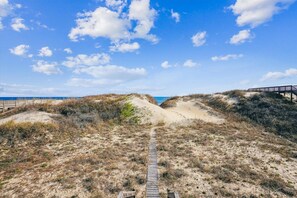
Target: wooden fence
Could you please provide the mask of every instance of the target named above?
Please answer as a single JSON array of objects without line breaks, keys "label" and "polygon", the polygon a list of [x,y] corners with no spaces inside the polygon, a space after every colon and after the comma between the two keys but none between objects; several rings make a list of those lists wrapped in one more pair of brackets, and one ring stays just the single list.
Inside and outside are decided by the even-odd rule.
[{"label": "wooden fence", "polygon": [[29,105],[39,104],[50,103],[58,100],[50,99],[19,99],[17,100],[0,100],[0,112],[3,112],[17,107]]}]

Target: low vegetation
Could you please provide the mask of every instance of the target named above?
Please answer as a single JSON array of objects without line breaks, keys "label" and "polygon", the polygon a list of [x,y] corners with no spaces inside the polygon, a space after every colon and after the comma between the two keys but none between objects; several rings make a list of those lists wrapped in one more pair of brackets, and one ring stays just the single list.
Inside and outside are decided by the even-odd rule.
[{"label": "low vegetation", "polygon": [[[122,190],[136,190],[138,197],[145,197],[145,192],[149,138],[149,134],[152,125],[140,125],[138,110],[127,100],[131,95],[103,95],[87,97],[79,100],[69,100],[57,105],[43,104],[21,107],[0,115],[0,119],[26,111],[41,111],[58,115],[53,117],[54,122],[46,123],[39,122],[33,123],[24,123],[8,122],[0,126],[0,197],[42,197],[46,194],[49,197],[115,197]],[[161,197],[166,197],[167,190],[177,191],[184,198],[209,197],[297,197],[297,127],[296,123],[297,113],[297,105],[284,97],[276,94],[248,94],[242,91],[233,91],[221,94],[211,95],[195,95],[184,97],[175,97],[162,104],[163,108],[175,107],[178,100],[186,101],[196,99],[206,105],[199,107],[205,111],[210,111],[224,116],[225,122],[220,123],[209,123],[193,119],[186,123],[176,124],[159,123],[156,127],[157,148],[158,152],[159,186]],[[151,103],[155,103],[154,98],[145,96]],[[132,95],[138,97],[145,97],[140,95]]]},{"label": "low vegetation", "polygon": [[263,126],[269,131],[276,133],[276,134],[291,140],[297,143],[297,126],[296,122],[297,114],[297,103],[291,101],[287,98],[281,95],[274,93],[265,93],[253,94],[252,96],[248,97],[245,96],[245,92],[241,91],[230,91],[223,94],[228,97],[237,102],[233,105],[229,105],[218,98],[208,96],[205,101],[209,105],[217,109],[219,109],[226,114],[227,112],[234,117],[240,118],[247,119],[253,123]]},{"label": "low vegetation", "polygon": [[180,196],[188,198],[193,197],[293,197],[297,195],[297,171],[297,163],[294,154],[297,149],[297,145],[270,133],[265,132],[263,128],[256,126],[244,121],[238,122],[230,122],[218,125],[209,123],[197,122],[191,126],[175,127],[160,127],[157,131],[157,135],[160,176],[160,189],[162,193],[162,197],[166,197],[166,189],[178,191]]},{"label": "low vegetation", "polygon": [[[39,197],[45,194],[49,197],[115,197],[121,190],[137,190],[138,196],[143,197],[145,186],[147,148],[142,145],[147,145],[149,140],[149,126],[137,125],[138,121],[133,105],[126,102],[127,96],[115,95],[106,95],[104,96],[94,96],[76,100],[69,100],[57,105],[41,104],[21,107],[1,115],[2,118],[28,111],[42,111],[55,114],[53,123],[16,123],[12,121],[1,125],[0,126],[0,194],[5,197]],[[52,191],[53,187],[59,191]]]}]

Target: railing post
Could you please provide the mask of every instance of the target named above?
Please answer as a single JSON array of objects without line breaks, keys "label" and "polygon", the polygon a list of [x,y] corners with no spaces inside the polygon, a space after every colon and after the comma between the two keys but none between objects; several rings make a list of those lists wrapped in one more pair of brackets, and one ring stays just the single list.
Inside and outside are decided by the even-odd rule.
[{"label": "railing post", "polygon": [[291,94],[291,102],[293,102],[293,86],[291,84],[291,92],[290,90]]}]

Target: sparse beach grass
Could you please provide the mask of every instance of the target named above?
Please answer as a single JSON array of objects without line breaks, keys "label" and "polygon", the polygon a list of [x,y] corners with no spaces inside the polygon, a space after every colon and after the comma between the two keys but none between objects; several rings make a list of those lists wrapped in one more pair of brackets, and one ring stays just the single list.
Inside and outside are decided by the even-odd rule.
[{"label": "sparse beach grass", "polygon": [[30,111],[43,111],[58,114],[53,123],[16,123],[12,121],[0,125],[1,160],[0,165],[0,197],[8,197],[15,196],[22,197],[43,196],[92,197],[115,197],[121,190],[137,190],[138,196],[143,197],[145,186],[147,155],[147,147],[149,139],[149,126],[136,124],[137,117],[134,113],[134,107],[130,104],[125,102],[123,96],[113,96],[102,100],[93,97],[80,100],[73,100],[64,102],[58,105],[36,105],[13,110],[8,114],[16,116],[19,112]]},{"label": "sparse beach grass", "polygon": [[[79,100],[70,100],[56,105],[42,104],[17,108],[0,116],[7,119],[13,115],[16,120],[0,124],[0,149],[1,153],[0,168],[0,197],[9,197],[13,196],[26,197],[63,197],[115,197],[121,191],[137,190],[137,197],[145,197],[149,134],[153,126],[156,130],[157,146],[158,153],[159,185],[161,197],[167,197],[167,190],[177,191],[181,197],[189,198],[212,197],[297,197],[297,147],[293,125],[296,105],[281,97],[271,95],[247,93],[239,91],[213,95],[195,95],[183,97],[176,97],[164,103],[164,109],[156,105],[152,98],[144,95],[108,95],[87,97]],[[38,112],[46,112],[45,119],[38,122],[22,122],[22,113],[30,112],[29,117]],[[277,129],[281,126],[285,126],[282,131]],[[283,109],[289,111],[282,115]]]},{"label": "sparse beach grass", "polygon": [[297,184],[297,162],[293,155],[297,148],[296,144],[266,132],[263,128],[254,126],[245,122],[232,122],[228,122],[220,125],[208,123],[200,122],[187,127],[181,127],[161,128],[157,131],[160,174],[160,188],[165,196],[166,189],[175,190],[180,193],[180,197],[240,197],[244,196],[249,197],[253,196],[260,197],[291,197],[296,195]]}]

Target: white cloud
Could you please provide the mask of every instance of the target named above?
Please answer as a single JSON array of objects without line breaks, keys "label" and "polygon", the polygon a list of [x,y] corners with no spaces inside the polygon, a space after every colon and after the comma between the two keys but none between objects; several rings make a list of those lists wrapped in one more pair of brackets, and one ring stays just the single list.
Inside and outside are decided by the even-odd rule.
[{"label": "white cloud", "polygon": [[29,30],[29,28],[24,24],[23,23],[24,19],[20,18],[16,18],[12,19],[11,27],[16,31],[19,32],[22,30]]},{"label": "white cloud", "polygon": [[9,15],[12,9],[12,5],[9,4],[8,0],[0,0],[0,30],[3,29],[2,20],[5,17]]},{"label": "white cloud", "polygon": [[237,0],[235,4],[230,6],[230,8],[236,16],[238,16],[236,21],[239,26],[250,25],[251,27],[255,27],[264,23],[270,20],[274,15],[278,13],[282,10],[288,8],[291,4],[295,2],[295,0]]},{"label": "white cloud", "polygon": [[72,54],[72,50],[69,48],[65,48],[64,51],[65,52],[68,54]]},{"label": "white cloud", "polygon": [[39,51],[39,52],[38,56],[45,57],[51,57],[53,54],[52,49],[51,51],[49,47],[42,47]]},{"label": "white cloud", "polygon": [[161,67],[165,69],[167,69],[173,66],[171,64],[170,65],[168,61],[163,61],[165,62],[161,63]]},{"label": "white cloud", "polygon": [[[102,37],[108,38],[113,41],[126,40],[140,38],[148,40],[152,42],[156,43],[158,40],[156,36],[149,33],[153,27],[155,18],[157,13],[154,9],[150,9],[150,0],[132,0],[132,1],[129,7],[129,12],[125,13],[121,11],[114,11],[105,7],[98,7],[95,11],[91,12],[86,12],[82,14],[78,14],[78,18],[76,21],[76,27],[72,28],[68,36],[73,41],[77,41],[85,36],[89,36],[93,38]],[[108,1],[106,2],[111,8],[113,4],[114,5],[120,4],[120,1]],[[124,5],[126,1],[122,1]]]},{"label": "white cloud", "polygon": [[199,32],[196,34],[192,36],[192,39],[191,37],[194,46],[197,47],[204,45],[206,42],[206,38],[207,32],[205,31],[201,32]]},{"label": "white cloud", "polygon": [[199,64],[190,59],[189,59],[185,61],[183,65],[185,67],[189,67],[190,68],[198,66]]},{"label": "white cloud", "polygon": [[16,48],[9,49],[12,54],[19,56],[26,56],[27,53],[29,48],[29,45],[25,45],[23,44],[21,45],[14,47]]},{"label": "white cloud", "polygon": [[180,14],[176,12],[174,12],[171,8],[171,15],[172,19],[174,19],[176,23],[180,22]]},{"label": "white cloud", "polygon": [[99,7],[93,12],[88,12],[81,14],[81,18],[76,19],[77,27],[71,29],[71,31],[68,36],[71,40],[76,41],[81,37],[85,36],[89,36],[95,38],[100,37],[104,37],[109,38],[113,40],[128,38],[129,37],[129,33],[128,29],[130,25],[129,20],[120,18],[119,13],[112,11],[104,7]]},{"label": "white cloud", "polygon": [[150,8],[150,0],[132,0],[132,1],[129,8],[129,19],[132,20],[136,20],[137,24],[135,28],[134,29],[134,33],[132,34],[132,38],[143,38],[149,40],[154,43],[157,43],[158,41],[157,37],[155,35],[149,34],[150,30],[154,27],[154,21],[156,17],[157,13],[156,10]]},{"label": "white cloud", "polygon": [[125,6],[127,6],[127,0],[105,0],[106,6],[107,6],[112,9],[115,10],[120,13]]},{"label": "white cloud", "polygon": [[[50,31],[54,31],[56,29],[52,28],[51,28],[46,25],[41,23],[42,22],[36,21],[35,23],[40,27],[46,29]],[[34,22],[34,20],[31,21]]]},{"label": "white cloud", "polygon": [[3,18],[4,18],[10,15],[14,9],[18,9],[22,7],[21,4],[12,4],[8,2],[10,1],[6,0],[0,0],[0,30],[3,29],[3,25],[2,22]]},{"label": "white cloud", "polygon": [[296,76],[297,76],[297,69],[293,68],[289,68],[291,69],[288,69],[283,72],[269,72],[262,77],[261,80],[262,81],[271,80],[275,80],[289,77]]},{"label": "white cloud", "polygon": [[40,61],[36,61],[38,62],[32,66],[34,72],[37,72],[42,73],[47,75],[56,74],[62,73],[60,69],[57,66],[59,65],[55,62],[50,63],[42,60],[38,60]]},{"label": "white cloud", "polygon": [[92,54],[90,55],[80,54],[74,57],[66,57],[67,61],[65,61],[61,64],[63,65],[70,68],[76,67],[93,66],[105,64],[109,63],[111,59],[109,55],[104,53],[100,53],[102,54]]},{"label": "white cloud", "polygon": [[122,53],[128,52],[132,52],[137,50],[141,47],[140,46],[138,42],[134,42],[132,43],[114,43],[114,45],[112,46],[110,46],[110,50],[114,52],[124,52]]},{"label": "white cloud", "polygon": [[236,45],[245,43],[246,42],[252,39],[253,37],[253,36],[250,31],[251,30],[243,30],[239,31],[239,33],[233,36],[230,40],[230,44]]},{"label": "white cloud", "polygon": [[129,80],[133,79],[136,79],[142,76],[145,76],[146,74],[146,70],[143,68],[127,68],[122,66],[112,65],[108,65],[104,66],[94,66],[78,68],[75,71],[75,73],[79,74],[81,73],[85,73],[97,78],[104,78],[123,79]]},{"label": "white cloud", "polygon": [[243,57],[243,54],[227,54],[229,55],[219,56],[215,56],[210,59],[213,59],[211,60],[215,62],[218,61],[226,61],[231,60],[238,59]]}]

